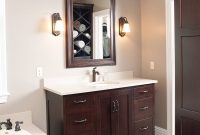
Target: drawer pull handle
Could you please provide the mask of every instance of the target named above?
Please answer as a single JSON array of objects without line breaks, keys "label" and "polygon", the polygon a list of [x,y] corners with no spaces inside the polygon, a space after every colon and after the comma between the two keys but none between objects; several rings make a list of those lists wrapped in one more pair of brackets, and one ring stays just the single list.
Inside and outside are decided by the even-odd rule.
[{"label": "drawer pull handle", "polygon": [[143,107],[140,108],[138,109],[143,111],[149,109],[149,108],[150,107],[147,106]]},{"label": "drawer pull handle", "polygon": [[85,100],[80,100],[78,101],[74,100],[76,101],[72,101],[77,104],[79,104],[87,102],[86,98]]},{"label": "drawer pull handle", "polygon": [[145,91],[140,91],[140,93],[145,94],[145,93],[149,93],[149,91],[147,90],[143,90]]},{"label": "drawer pull handle", "polygon": [[80,120],[76,120],[73,122],[78,123],[82,123],[87,122],[87,121],[86,117],[85,119]]},{"label": "drawer pull handle", "polygon": [[148,125],[147,127],[144,127],[138,129],[142,132],[143,132],[149,129]]}]

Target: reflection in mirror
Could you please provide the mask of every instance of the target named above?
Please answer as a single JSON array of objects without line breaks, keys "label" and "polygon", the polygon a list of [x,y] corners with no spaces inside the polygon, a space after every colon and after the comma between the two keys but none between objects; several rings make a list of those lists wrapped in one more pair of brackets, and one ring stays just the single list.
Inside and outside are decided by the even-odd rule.
[{"label": "reflection in mirror", "polygon": [[73,0],[73,48],[74,58],[77,59],[104,59],[111,58],[111,29],[110,0]]}]

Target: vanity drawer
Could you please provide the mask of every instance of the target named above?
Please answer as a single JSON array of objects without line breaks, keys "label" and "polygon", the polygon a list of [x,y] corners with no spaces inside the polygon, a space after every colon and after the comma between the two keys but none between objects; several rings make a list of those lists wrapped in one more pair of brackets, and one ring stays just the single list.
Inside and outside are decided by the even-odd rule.
[{"label": "vanity drawer", "polygon": [[67,130],[68,128],[67,132],[70,134],[68,135],[92,135],[96,134],[95,131],[96,131],[95,126],[96,128],[96,122],[95,115],[93,113],[89,112],[84,112],[86,113],[78,113],[70,114],[69,117],[68,115],[69,121],[68,125],[69,123]]},{"label": "vanity drawer", "polygon": [[146,86],[142,86],[134,88],[134,99],[139,99],[153,96],[154,90],[154,85],[144,85]]},{"label": "vanity drawer", "polygon": [[73,112],[82,112],[90,110],[95,106],[95,102],[94,95],[90,94],[83,94],[79,95],[72,95],[65,97],[65,102],[66,106],[68,109],[68,111]]},{"label": "vanity drawer", "polygon": [[153,98],[145,98],[147,99],[135,100],[134,103],[134,108],[133,106],[135,113],[135,121],[142,120],[140,119],[145,119],[153,116]]},{"label": "vanity drawer", "polygon": [[153,125],[153,121],[152,118],[150,119],[148,119],[137,122],[135,122],[135,135],[154,135]]}]

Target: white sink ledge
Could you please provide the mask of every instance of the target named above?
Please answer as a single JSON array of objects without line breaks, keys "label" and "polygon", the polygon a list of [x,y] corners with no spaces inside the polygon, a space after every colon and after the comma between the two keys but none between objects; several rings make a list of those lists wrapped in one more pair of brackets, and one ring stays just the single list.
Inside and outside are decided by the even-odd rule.
[{"label": "white sink ledge", "polygon": [[143,79],[139,78],[136,78],[132,79],[122,79],[111,81],[99,82],[85,83],[87,82],[71,83],[57,84],[59,83],[44,84],[44,89],[51,92],[55,93],[62,96],[67,95],[77,94],[91,92],[107,90],[113,89],[126,87],[137,86],[149,84],[154,84],[158,82],[157,80]]},{"label": "white sink ledge", "polygon": [[32,135],[32,134],[24,130],[17,131],[11,130],[2,129],[4,130],[0,130],[0,135]]}]

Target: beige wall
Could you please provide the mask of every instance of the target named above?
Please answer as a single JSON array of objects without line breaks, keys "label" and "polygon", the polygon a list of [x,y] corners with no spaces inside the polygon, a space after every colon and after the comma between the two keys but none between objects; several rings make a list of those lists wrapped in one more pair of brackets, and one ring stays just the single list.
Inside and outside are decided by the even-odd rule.
[{"label": "beige wall", "polygon": [[94,4],[94,5],[93,11],[97,12],[96,11],[106,10],[104,9],[109,9],[110,7],[110,2],[107,0],[73,0],[74,3],[81,3]]},{"label": "beige wall", "polygon": [[[141,24],[142,34],[142,77],[155,79],[159,82],[156,86],[155,109],[156,107],[155,116],[155,125],[166,129],[167,127],[167,116],[166,89],[166,37],[165,26],[166,28],[165,21],[165,0],[141,0],[141,20],[142,26]],[[149,65],[150,60],[155,62],[155,70],[150,70]]]},{"label": "beige wall", "polygon": [[[81,75],[85,74],[93,68],[65,69],[65,52],[64,35],[56,37],[51,34],[50,25],[50,15],[55,12],[60,12],[63,18],[64,16],[64,0],[6,0],[7,42],[7,60],[8,82],[8,89],[11,94],[7,103],[5,104],[0,104],[0,114],[4,114],[29,110],[32,110],[34,123],[44,130],[46,130],[45,96],[41,86],[40,81],[36,76],[36,67],[39,66],[43,67],[45,77],[51,77]],[[117,61],[117,65],[115,66],[100,67],[101,70],[114,72],[115,71],[120,71],[133,70],[135,76],[140,76],[141,62],[141,52],[140,7],[140,0],[116,0],[116,41]],[[118,36],[118,18],[125,15],[129,20],[132,32],[127,35],[126,37],[122,38]]]}]

